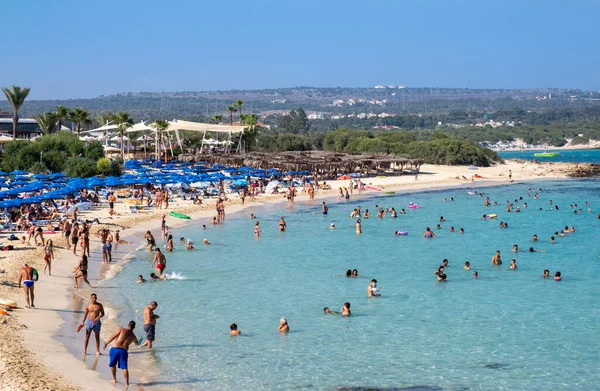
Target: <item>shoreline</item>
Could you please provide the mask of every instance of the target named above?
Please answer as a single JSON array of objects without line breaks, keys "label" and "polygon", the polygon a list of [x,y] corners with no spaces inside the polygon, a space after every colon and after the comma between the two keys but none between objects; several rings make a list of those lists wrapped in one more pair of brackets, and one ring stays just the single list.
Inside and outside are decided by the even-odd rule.
[{"label": "shoreline", "polygon": [[[20,308],[12,312],[10,317],[27,327],[20,334],[28,341],[25,347],[34,358],[52,373],[63,376],[52,376],[62,386],[48,389],[80,390],[116,389],[110,381],[106,381],[102,371],[97,371],[92,363],[92,370],[88,370],[79,357],[69,350],[69,341],[75,346],[81,346],[83,335],[74,333],[65,318],[71,317],[79,322],[83,313],[77,311],[76,294],[72,292],[72,274],[70,270],[75,259],[72,253],[60,249],[60,255],[53,263],[54,276],[50,278],[40,275],[40,289],[36,290],[39,298],[37,309],[24,311]],[[387,191],[412,192],[436,191],[453,188],[485,187],[508,184],[507,172],[512,169],[515,182],[542,180],[563,180],[568,177],[565,172],[576,163],[546,163],[533,165],[526,163],[509,161],[506,165],[480,169],[477,173],[485,174],[485,178],[474,181],[456,179],[454,174],[471,175],[475,173],[464,167],[455,167],[424,165],[417,181],[410,175],[380,178],[363,178],[364,182]],[[163,210],[140,215],[122,216],[112,220],[111,229],[116,225],[122,228],[122,238],[133,242],[127,254],[134,254],[137,248],[135,240],[144,231],[159,228]],[[186,203],[182,206],[176,198],[168,210],[192,215],[192,220],[168,218],[167,225],[174,228],[195,223],[197,219],[210,218],[214,213],[212,199],[200,207]],[[284,194],[271,195],[263,194],[253,203],[248,202],[243,207],[236,197],[226,204],[227,214],[236,214],[254,206],[267,206],[285,203]],[[140,379],[142,388],[133,384],[138,381],[136,369],[140,364],[136,353],[133,357],[132,384],[136,389],[160,389],[160,382],[153,379]],[[333,186],[331,190],[317,192],[314,202],[337,198],[338,187],[347,185],[348,181],[326,181]],[[95,278],[90,281],[95,286],[100,282],[100,287],[96,290],[102,303],[102,284],[111,268],[99,268],[90,275]],[[91,255],[96,252],[99,245],[95,234],[102,225],[94,225],[92,229]],[[108,329],[113,329],[107,312],[101,338],[103,341]],[[13,298],[21,305],[23,301],[22,289],[15,290],[13,285]],[[303,206],[309,201],[305,193],[300,193],[296,203]],[[365,198],[384,196],[383,192],[368,191],[364,194]],[[92,256],[90,260],[93,269],[102,264]],[[31,252],[39,258],[43,267],[40,251],[36,249]],[[87,288],[79,291],[79,296],[84,296],[91,291]],[[88,349],[94,349],[94,341],[92,336]],[[42,350],[34,351],[32,346],[45,346]],[[118,315],[120,308],[110,308]],[[108,374],[107,364],[100,360],[100,365],[105,365]],[[33,264],[40,270],[40,262]],[[140,334],[141,325],[135,329]],[[0,359],[0,374],[3,365]],[[96,209],[88,212],[93,215]],[[115,246],[115,254],[119,246]],[[17,387],[10,389],[26,389]],[[121,207],[127,206],[120,202]]]}]

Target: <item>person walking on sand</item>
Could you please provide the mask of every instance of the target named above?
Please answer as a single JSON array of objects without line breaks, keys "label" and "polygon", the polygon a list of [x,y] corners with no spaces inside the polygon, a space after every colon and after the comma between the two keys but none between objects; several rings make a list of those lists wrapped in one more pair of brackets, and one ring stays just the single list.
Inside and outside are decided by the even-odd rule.
[{"label": "person walking on sand", "polygon": [[64,222],[63,229],[64,233],[63,235],[66,241],[66,244],[67,250],[70,250],[71,246],[70,238],[72,227],[71,223],[67,220],[69,219],[65,219]]},{"label": "person walking on sand", "polygon": [[34,301],[34,285],[33,272],[33,268],[25,264],[24,264],[19,273],[18,286],[21,286],[22,282],[26,301],[26,308],[35,308]]},{"label": "person walking on sand", "polygon": [[88,259],[87,255],[83,254],[78,266],[72,271],[75,273],[74,278],[75,284],[74,288],[78,290],[79,286],[78,279],[83,277],[83,281],[87,283],[90,288],[93,288],[88,280],[87,276],[88,274]]},{"label": "person walking on sand", "polygon": [[156,265],[156,270],[158,275],[161,276],[163,273],[166,267],[166,257],[162,253],[158,247],[154,250],[155,252],[155,256],[153,262],[152,261],[151,268],[155,263]]},{"label": "person walking on sand", "polygon": [[105,315],[103,305],[97,301],[97,295],[92,292],[90,302],[86,305],[83,319],[80,325],[80,328],[85,326],[86,334],[84,340],[84,349],[83,356],[87,355],[87,349],[91,333],[94,332],[96,344],[96,355],[100,355],[100,335],[101,323],[100,319]]},{"label": "person walking on sand", "polygon": [[74,222],[71,235],[71,242],[73,249],[73,255],[77,256],[76,255],[77,244],[79,240],[79,226],[76,222],[75,224]]},{"label": "person walking on sand", "polygon": [[106,350],[107,345],[115,341],[110,349],[109,354],[110,359],[109,364],[113,378],[113,383],[117,384],[116,374],[117,364],[119,369],[123,369],[123,375],[125,379],[125,384],[129,386],[128,355],[128,349],[131,343],[135,343],[139,345],[138,339],[133,331],[136,325],[135,321],[130,321],[127,328],[121,328],[110,337],[104,344],[104,350]]},{"label": "person walking on sand", "polygon": [[44,259],[45,261],[44,274],[46,274],[46,269],[48,269],[48,275],[51,275],[51,263],[54,258],[53,243],[51,239],[49,239],[46,243],[45,247],[44,248]]},{"label": "person walking on sand", "polygon": [[158,305],[156,301],[152,301],[144,310],[144,330],[146,333],[146,341],[140,347],[148,346],[148,349],[152,349],[152,345],[155,338],[156,320],[160,318],[160,316],[154,313]]}]

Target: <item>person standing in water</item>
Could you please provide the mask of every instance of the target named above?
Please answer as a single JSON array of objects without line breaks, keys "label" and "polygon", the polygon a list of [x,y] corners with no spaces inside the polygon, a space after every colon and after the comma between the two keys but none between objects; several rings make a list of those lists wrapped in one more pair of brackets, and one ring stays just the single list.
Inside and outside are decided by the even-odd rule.
[{"label": "person standing in water", "polygon": [[104,344],[104,351],[108,345],[114,341],[109,352],[110,359],[109,364],[113,379],[113,383],[117,384],[116,373],[117,366],[123,370],[123,375],[125,379],[125,384],[129,386],[128,357],[128,349],[131,344],[135,342],[139,346],[138,339],[133,331],[136,325],[135,321],[130,321],[127,328],[121,328],[110,337]]},{"label": "person standing in water", "polygon": [[86,305],[83,319],[79,327],[85,326],[86,332],[84,343],[84,350],[83,355],[87,355],[87,349],[91,333],[94,331],[96,343],[96,355],[100,355],[100,335],[101,323],[100,319],[105,315],[103,305],[97,301],[97,295],[92,292],[90,302]]},{"label": "person standing in water", "polygon": [[284,232],[286,229],[287,225],[283,217],[282,216],[279,222],[278,227],[280,232]]},{"label": "person standing in water", "polygon": [[325,202],[322,202],[322,208],[321,206],[322,213],[323,215],[327,215],[328,213],[328,208]]},{"label": "person standing in water", "polygon": [[281,318],[280,320],[280,324],[278,328],[278,331],[281,333],[288,333],[290,330],[287,319],[285,318]]},{"label": "person standing in water", "polygon": [[492,258],[492,265],[501,265],[502,263],[501,259],[500,250],[497,250],[495,254]]},{"label": "person standing in water", "polygon": [[261,229],[260,231],[259,221],[256,221],[254,227],[254,235],[256,238],[260,237]]},{"label": "person standing in water", "polygon": [[359,219],[361,218],[357,219],[356,226],[356,234],[362,234],[361,219]]},{"label": "person standing in water", "polygon": [[158,305],[156,301],[152,301],[144,310],[144,330],[146,333],[146,341],[140,347],[148,346],[148,349],[152,349],[152,345],[155,338],[156,320],[161,317],[153,312],[157,307]]},{"label": "person standing in water", "polygon": [[151,265],[151,268],[155,263],[156,265],[156,270],[158,275],[161,276],[163,273],[166,267],[166,257],[162,253],[158,247],[155,250],[155,256],[153,261]]}]

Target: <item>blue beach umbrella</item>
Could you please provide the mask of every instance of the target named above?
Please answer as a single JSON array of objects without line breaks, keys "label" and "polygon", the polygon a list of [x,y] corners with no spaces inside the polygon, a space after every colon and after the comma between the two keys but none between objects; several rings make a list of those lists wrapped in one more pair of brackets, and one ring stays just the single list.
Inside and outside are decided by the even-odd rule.
[{"label": "blue beach umbrella", "polygon": [[12,176],[21,175],[26,175],[29,173],[21,170],[16,170],[12,172],[10,172],[11,177]]}]

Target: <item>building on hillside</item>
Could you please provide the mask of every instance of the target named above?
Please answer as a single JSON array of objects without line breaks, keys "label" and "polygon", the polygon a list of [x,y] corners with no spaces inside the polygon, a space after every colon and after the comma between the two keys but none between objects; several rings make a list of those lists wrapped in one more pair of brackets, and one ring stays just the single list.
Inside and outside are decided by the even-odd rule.
[{"label": "building on hillside", "polygon": [[[23,139],[29,139],[37,136],[43,133],[39,125],[35,119],[27,118],[19,118],[19,119],[16,131],[16,137]],[[0,133],[12,137],[13,128],[12,115],[7,112],[0,112]]]}]

